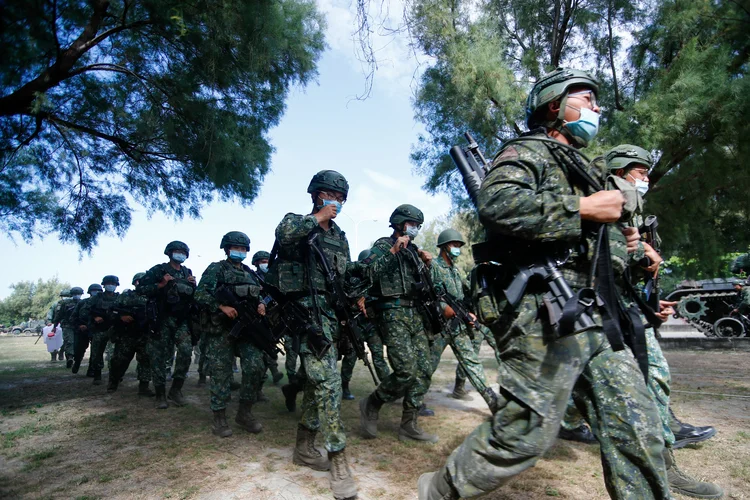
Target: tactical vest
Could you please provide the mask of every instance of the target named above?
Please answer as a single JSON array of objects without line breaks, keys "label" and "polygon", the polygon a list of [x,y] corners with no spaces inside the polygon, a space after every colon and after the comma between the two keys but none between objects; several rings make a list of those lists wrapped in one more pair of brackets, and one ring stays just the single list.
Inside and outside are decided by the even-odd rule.
[{"label": "tactical vest", "polygon": [[[266,276],[266,281],[284,293],[310,293],[310,280],[315,291],[323,292],[327,290],[326,278],[319,262],[312,256],[306,237],[298,242],[290,245],[278,245],[277,255]],[[319,226],[312,230],[320,233],[318,240],[331,268],[341,277],[345,275],[349,258],[348,244],[344,232],[333,223],[331,230],[325,231]],[[312,270],[311,280],[307,275],[310,269]]]},{"label": "tactical vest", "polygon": [[175,278],[166,285],[160,299],[161,305],[168,310],[174,312],[185,312],[193,297],[196,286],[188,281],[188,277],[192,276],[190,269],[182,266],[178,272],[167,263],[163,263],[159,265],[164,274],[169,274]]},{"label": "tactical vest", "polygon": [[[111,311],[113,308],[120,293],[115,293],[111,295],[102,292],[91,298],[89,304],[89,329],[100,332],[105,331],[111,326],[110,315]],[[93,318],[97,316],[104,318],[103,323],[94,323]]]},{"label": "tactical vest", "polygon": [[[385,297],[389,298],[404,297],[410,298],[414,297],[414,286],[419,282],[418,277],[418,272],[412,260],[406,253],[407,249],[403,249],[395,254],[396,259],[389,259],[389,263],[382,263],[378,268],[377,275],[373,277],[374,281],[374,285],[370,292],[373,297]],[[378,239],[373,246],[381,250],[387,248],[387,252],[392,247],[395,241],[391,236]],[[416,247],[412,245],[412,247],[416,252]]]},{"label": "tactical vest", "polygon": [[250,297],[258,297],[260,293],[261,287],[253,273],[249,267],[243,264],[238,268],[234,266],[226,260],[219,262],[221,272],[217,277],[217,287],[229,287],[239,300],[244,300]]}]

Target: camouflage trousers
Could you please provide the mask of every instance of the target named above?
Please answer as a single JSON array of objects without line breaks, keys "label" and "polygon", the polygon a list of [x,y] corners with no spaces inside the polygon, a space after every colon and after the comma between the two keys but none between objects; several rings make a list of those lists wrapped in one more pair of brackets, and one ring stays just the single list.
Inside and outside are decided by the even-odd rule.
[{"label": "camouflage trousers", "polygon": [[142,382],[149,382],[152,377],[151,363],[146,350],[147,342],[146,335],[130,334],[123,333],[118,335],[114,341],[114,351],[111,359],[110,372],[110,376],[116,376],[121,377],[126,373],[133,358],[135,356],[137,363],[136,375],[138,380]]},{"label": "camouflage trousers", "polygon": [[207,336],[205,332],[203,332],[198,343],[194,348],[194,352],[197,351],[198,363],[198,371],[199,375],[203,376],[207,376]]},{"label": "camouflage trousers", "polygon": [[344,355],[341,362],[341,377],[342,383],[347,384],[351,381],[353,375],[353,371],[356,364],[357,358],[355,351],[353,349]]},{"label": "camouflage trousers", "polygon": [[346,447],[346,436],[340,414],[340,409],[342,394],[341,378],[337,367],[338,353],[337,345],[338,333],[338,322],[321,313],[321,325],[325,335],[332,343],[326,354],[319,358],[308,348],[306,338],[301,341],[299,354],[301,361],[301,367],[298,376],[305,381],[302,405],[302,415],[299,423],[310,430],[321,432],[326,450],[330,452],[340,451]]},{"label": "camouflage trousers", "polygon": [[605,484],[611,498],[639,500],[670,498],[663,455],[664,443],[658,413],[632,354],[628,349],[614,352],[600,328],[550,341],[548,326],[538,312],[542,305],[541,297],[527,294],[520,305],[515,320],[500,321],[492,327],[502,358],[498,409],[491,419],[477,427],[449,457],[446,464],[447,476],[462,498],[480,496],[496,489],[521,472],[531,467],[554,442],[570,395],[575,384],[584,416],[599,439]]},{"label": "camouflage trousers", "polygon": [[297,366],[298,354],[294,347],[294,338],[288,335],[284,337],[285,361],[285,367],[289,381],[292,382],[297,374]]},{"label": "camouflage trousers", "polygon": [[429,343],[424,328],[422,317],[417,308],[411,307],[382,309],[376,313],[376,323],[384,343],[388,349],[388,359],[394,372],[382,379],[376,391],[378,397],[385,402],[393,401],[403,396],[403,410],[414,410],[420,407],[429,388],[432,374]]},{"label": "camouflage trousers", "polygon": [[104,366],[104,354],[110,339],[110,333],[109,329],[104,331],[99,331],[93,332],[91,338],[90,367],[94,370],[103,370]]},{"label": "camouflage trousers", "polygon": [[65,323],[60,325],[62,328],[63,338],[63,342],[62,351],[64,352],[66,360],[70,359],[74,359],[75,355],[74,346],[74,341],[75,333],[72,325]]},{"label": "camouflage trousers", "polygon": [[74,332],[74,360],[82,361],[86,351],[88,349],[90,342],[90,338],[87,331],[82,332],[81,330]]},{"label": "camouflage trousers", "polygon": [[[382,341],[379,334],[373,329],[372,333],[366,340],[367,346],[370,354],[370,358],[377,376],[380,381],[384,380],[391,372],[390,368],[384,356],[384,349]],[[352,379],[353,372],[357,359],[356,354],[352,352],[344,356],[342,361],[341,374],[342,382],[348,382]]]},{"label": "camouflage trousers", "polygon": [[152,378],[155,386],[166,386],[166,375],[168,363],[171,364],[175,347],[178,349],[174,367],[173,379],[185,379],[192,360],[192,341],[187,321],[181,321],[171,315],[161,319],[156,333],[148,337],[147,351],[151,362],[152,372]]},{"label": "camouflage trousers", "polygon": [[471,338],[466,327],[462,325],[455,327],[449,327],[445,331],[434,338],[431,347],[431,375],[437,368],[446,345],[450,345],[453,352],[459,362],[456,369],[456,383],[463,385],[468,377],[471,384],[489,405],[493,404],[486,391],[488,385],[483,365],[479,358],[479,350],[481,345],[482,337],[479,332],[473,331],[474,339]]},{"label": "camouflage trousers", "polygon": [[262,351],[246,340],[231,338],[228,331],[210,331],[205,334],[206,365],[207,371],[210,376],[210,407],[212,411],[225,409],[231,393],[230,387],[233,376],[233,367],[236,357],[240,357],[240,365],[242,374],[241,385],[239,392],[240,400],[255,403],[261,387],[266,367]]},{"label": "camouflage trousers", "polygon": [[[665,445],[671,448],[674,443],[675,439],[670,423],[669,405],[671,378],[668,363],[664,356],[653,328],[646,328],[646,341],[648,352],[648,388],[659,414]],[[564,429],[572,430],[586,424],[574,401],[575,391],[569,402],[562,425]]]}]

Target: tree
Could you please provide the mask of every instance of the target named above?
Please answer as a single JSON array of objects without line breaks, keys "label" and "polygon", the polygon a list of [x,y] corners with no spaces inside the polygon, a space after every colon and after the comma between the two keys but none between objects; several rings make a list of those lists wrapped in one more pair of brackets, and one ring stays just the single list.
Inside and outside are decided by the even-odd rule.
[{"label": "tree", "polygon": [[176,217],[198,216],[203,205],[216,198],[250,203],[257,195],[273,149],[265,135],[282,117],[289,88],[294,84],[306,84],[316,76],[316,64],[324,46],[324,21],[312,0],[189,2],[181,0],[9,0],[0,7],[0,229],[27,239],[55,231],[63,241],[73,241],[89,251],[102,233],[113,232],[122,235],[131,222],[131,201]]},{"label": "tree", "polygon": [[60,291],[64,289],[70,289],[71,285],[66,282],[60,282],[57,277],[46,280],[39,279],[36,283],[32,281],[22,281],[10,285],[12,292],[8,297],[0,302],[0,323],[8,325],[14,325],[30,319],[45,319],[49,309],[59,298]]}]

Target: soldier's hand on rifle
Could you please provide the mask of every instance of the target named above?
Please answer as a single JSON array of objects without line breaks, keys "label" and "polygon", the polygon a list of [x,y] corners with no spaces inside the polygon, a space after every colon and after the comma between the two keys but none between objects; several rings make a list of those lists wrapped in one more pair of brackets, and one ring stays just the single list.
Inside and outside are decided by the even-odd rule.
[{"label": "soldier's hand on rifle", "polygon": [[432,254],[426,251],[419,249],[418,254],[421,259],[426,265],[430,266],[433,258]]},{"label": "soldier's hand on rifle", "polygon": [[643,243],[645,254],[648,258],[651,263],[648,267],[644,267],[645,270],[651,273],[655,274],[658,270],[660,265],[663,261],[662,257],[658,254],[652,246],[647,243]]},{"label": "soldier's hand on rifle", "polygon": [[236,309],[232,307],[223,305],[220,305],[219,308],[225,315],[231,319],[235,319],[238,315],[238,313]]},{"label": "soldier's hand on rifle", "polygon": [[397,253],[402,249],[407,247],[410,241],[409,237],[407,236],[402,236],[398,238],[397,239],[395,243],[390,250],[392,254],[396,254]]},{"label": "soldier's hand on rifle", "polygon": [[96,317],[94,317],[94,319],[95,323],[100,324],[104,322],[104,319],[102,317],[98,316]]},{"label": "soldier's hand on rifle", "polygon": [[135,318],[129,315],[122,315],[121,317],[120,315],[120,320],[124,323],[129,324],[133,322]]},{"label": "soldier's hand on rifle", "polygon": [[665,321],[672,315],[676,313],[673,308],[677,303],[677,301],[670,301],[660,300],[659,305],[660,311],[656,312],[656,315],[660,320]]},{"label": "soldier's hand on rifle", "polygon": [[84,332],[88,330],[87,326],[85,325],[80,325],[79,328],[80,331]]},{"label": "soldier's hand on rifle", "polygon": [[357,304],[358,310],[366,317],[368,317],[366,310],[365,299],[365,297],[359,297],[356,302]]},{"label": "soldier's hand on rifle", "polygon": [[599,191],[589,196],[580,198],[580,203],[579,212],[581,219],[586,220],[603,223],[615,222],[619,220],[622,214],[622,209],[625,203],[625,199],[621,192],[616,190],[609,191]]},{"label": "soldier's hand on rifle", "polygon": [[468,314],[471,319],[471,326],[476,326],[477,318],[475,314],[470,312]]},{"label": "soldier's hand on rifle", "polygon": [[627,249],[627,253],[633,253],[637,250],[640,239],[640,235],[637,228],[631,227],[627,227],[620,230],[626,239]]},{"label": "soldier's hand on rifle", "polygon": [[157,288],[161,289],[165,287],[170,281],[174,280],[174,277],[167,273],[164,274],[166,275],[164,275],[159,283],[157,283]]},{"label": "soldier's hand on rifle", "polygon": [[195,276],[192,275],[188,277],[188,282],[194,285],[196,285],[196,280]]},{"label": "soldier's hand on rifle", "polygon": [[443,310],[443,315],[446,319],[450,319],[455,318],[456,314],[453,308],[452,308],[448,305],[447,304]]},{"label": "soldier's hand on rifle", "polygon": [[257,308],[257,311],[259,315],[264,316],[266,315],[266,308],[264,303],[260,303]]},{"label": "soldier's hand on rifle", "polygon": [[335,204],[331,204],[325,206],[313,215],[317,219],[318,223],[323,223],[329,221],[337,216],[337,210]]}]

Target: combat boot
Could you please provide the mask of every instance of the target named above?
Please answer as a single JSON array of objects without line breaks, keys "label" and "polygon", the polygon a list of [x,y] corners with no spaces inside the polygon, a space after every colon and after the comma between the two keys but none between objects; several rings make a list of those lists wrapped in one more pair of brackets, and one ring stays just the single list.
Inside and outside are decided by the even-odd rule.
[{"label": "combat boot", "polygon": [[344,449],[336,452],[327,452],[331,466],[330,473],[330,485],[333,495],[336,500],[342,500],[353,499],[357,497],[357,487],[350,470]]},{"label": "combat boot", "polygon": [[74,359],[74,362],[72,366],[72,372],[73,374],[77,374],[79,370],[80,366],[82,360],[78,359]]},{"label": "combat boot", "polygon": [[399,441],[407,441],[411,440],[423,442],[436,443],[439,441],[439,437],[425,432],[418,426],[417,415],[417,410],[405,410],[402,415],[401,425],[399,429]]},{"label": "combat boot", "polygon": [[154,392],[150,390],[149,385],[149,381],[139,381],[138,391],[138,395],[141,396],[153,397],[155,394]]},{"label": "combat boot", "polygon": [[421,403],[423,404],[419,407],[418,414],[420,416],[427,417],[431,417],[435,415],[435,411],[427,407],[425,403]]},{"label": "combat boot", "polygon": [[465,379],[463,380],[456,376],[455,380],[454,389],[451,395],[451,397],[458,400],[471,401],[473,400],[472,396],[465,389]]},{"label": "combat boot", "polygon": [[439,471],[422,474],[418,481],[418,500],[457,500],[461,497],[453,489],[447,480],[446,471],[443,469]]},{"label": "combat boot", "polygon": [[277,385],[279,381],[283,379],[283,374],[279,372],[278,368],[274,365],[271,365],[270,370],[272,374],[272,380],[274,385]]},{"label": "combat boot", "polygon": [[61,349],[58,353],[58,360],[60,361],[64,361],[64,353]]},{"label": "combat boot", "polygon": [[243,400],[241,399],[239,403],[239,408],[235,420],[238,425],[250,433],[256,434],[260,433],[263,429],[262,425],[254,417],[251,412],[253,403],[248,400]]},{"label": "combat boot", "polygon": [[168,409],[169,405],[166,398],[166,389],[164,385],[155,385],[155,395],[156,393],[155,409]]},{"label": "combat boot", "polygon": [[568,430],[561,426],[557,437],[564,440],[574,441],[589,444],[595,444],[599,442],[586,424],[584,424],[574,429]]},{"label": "combat boot", "polygon": [[257,395],[257,402],[262,403],[264,403],[270,401],[270,400],[263,392],[261,387]]},{"label": "combat boot", "polygon": [[354,400],[355,396],[350,392],[349,386],[349,382],[343,382],[342,385],[342,399],[347,400]]},{"label": "combat boot", "polygon": [[240,389],[241,388],[241,384],[235,381],[233,377],[230,382],[230,391],[236,391]]},{"label": "combat boot", "polygon": [[50,353],[51,355],[51,362],[56,362],[57,360],[57,351],[55,351]]},{"label": "combat boot", "polygon": [[108,380],[107,389],[107,393],[112,393],[117,391],[119,383],[119,377],[113,376],[113,373],[112,375],[111,371]]},{"label": "combat boot", "polygon": [[199,374],[199,378],[197,384],[198,387],[203,386],[207,384],[207,378],[205,374]]},{"label": "combat boot", "polygon": [[285,403],[286,407],[289,412],[294,412],[296,409],[296,396],[301,390],[300,384],[295,381],[295,383],[285,384],[287,385],[282,386],[282,392],[285,399]]},{"label": "combat boot", "polygon": [[177,406],[181,407],[187,404],[186,400],[185,400],[181,391],[184,384],[185,379],[180,379],[174,378],[168,394],[167,398]]},{"label": "combat boot", "polygon": [[[66,362],[66,367],[67,369],[71,369],[74,363],[74,360],[72,359],[68,359]],[[76,371],[77,373],[77,370]]]},{"label": "combat boot", "polygon": [[723,490],[719,486],[712,483],[698,481],[679,469],[675,462],[673,451],[665,447],[663,453],[664,460],[667,470],[667,475],[670,489],[673,493],[677,493],[686,496],[703,499],[715,499],[722,498],[724,494]]},{"label": "combat boot", "polygon": [[672,449],[678,449],[690,444],[701,442],[712,438],[716,433],[716,429],[711,426],[698,427],[682,422],[675,416],[670,406],[669,410],[670,416],[670,427],[674,435],[675,439]]},{"label": "combat boot", "polygon": [[94,372],[93,368],[90,363],[87,368],[86,377],[94,377]]},{"label": "combat boot", "polygon": [[360,400],[360,420],[362,433],[364,438],[371,439],[377,438],[377,425],[379,416],[379,412],[384,402],[378,397],[376,392],[372,392],[367,398]]},{"label": "combat boot", "polygon": [[298,423],[295,448],[293,454],[293,463],[297,465],[308,467],[314,470],[323,471],[328,471],[331,467],[331,463],[319,451],[315,446],[315,439],[317,432],[309,429]]},{"label": "combat boot", "polygon": [[93,371],[93,376],[94,380],[93,381],[93,385],[101,385],[102,381],[101,370],[98,369]]},{"label": "combat boot", "polygon": [[212,411],[214,416],[212,432],[215,435],[223,438],[232,436],[233,432],[229,426],[226,419],[226,410],[224,409]]}]

